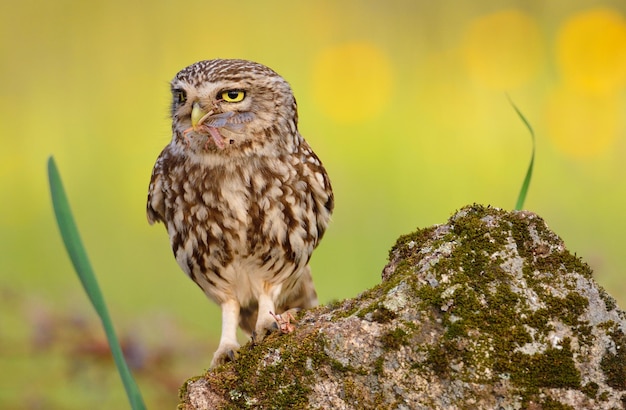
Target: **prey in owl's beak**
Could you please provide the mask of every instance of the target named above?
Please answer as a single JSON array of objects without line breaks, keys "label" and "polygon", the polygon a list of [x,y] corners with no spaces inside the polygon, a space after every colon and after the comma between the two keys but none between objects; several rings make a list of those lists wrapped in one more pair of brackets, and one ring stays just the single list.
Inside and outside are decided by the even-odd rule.
[{"label": "prey in owl's beak", "polygon": [[[240,112],[230,111],[219,113],[215,113],[215,108],[205,112],[197,101],[192,106],[191,120],[192,126],[184,131],[183,135],[188,145],[190,143],[188,135],[191,132],[195,132],[210,135],[205,144],[205,150],[209,141],[213,141],[217,147],[224,148],[226,138],[221,135],[219,128],[225,128],[232,132],[240,132],[244,126],[256,117],[252,112]],[[235,141],[230,139],[231,144]]]},{"label": "prey in owl's beak", "polygon": [[[214,114],[214,110],[212,109],[207,112],[203,110],[198,102],[194,102],[192,106],[191,120],[192,126],[184,131],[183,130],[183,135],[188,146],[190,143],[188,134],[191,132],[208,133],[217,147],[221,148],[225,147],[224,137],[219,132],[217,124],[211,124],[215,121],[210,121],[206,125],[205,123],[209,118],[216,119],[215,117],[224,117],[224,114],[228,114],[228,116],[232,116],[233,112],[218,114]],[[207,145],[211,139],[207,139],[205,146],[206,150]]]}]

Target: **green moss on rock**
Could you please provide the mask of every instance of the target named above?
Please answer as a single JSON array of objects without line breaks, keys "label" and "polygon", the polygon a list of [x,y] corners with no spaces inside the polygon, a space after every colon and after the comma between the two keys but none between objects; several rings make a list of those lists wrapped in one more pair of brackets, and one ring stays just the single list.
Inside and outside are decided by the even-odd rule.
[{"label": "green moss on rock", "polygon": [[607,384],[615,389],[622,390],[622,391],[626,390],[626,337],[621,329],[617,328],[611,331],[610,334],[615,343],[614,349],[606,351],[601,361],[600,366],[606,378]]}]

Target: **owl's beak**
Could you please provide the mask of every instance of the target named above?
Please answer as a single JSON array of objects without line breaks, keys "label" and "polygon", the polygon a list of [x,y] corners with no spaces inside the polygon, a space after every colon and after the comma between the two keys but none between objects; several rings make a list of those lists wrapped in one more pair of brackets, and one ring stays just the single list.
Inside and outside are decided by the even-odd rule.
[{"label": "owl's beak", "polygon": [[205,120],[209,113],[203,110],[198,102],[194,102],[192,106],[191,119],[192,126],[194,129],[199,125],[201,125],[204,120]]}]

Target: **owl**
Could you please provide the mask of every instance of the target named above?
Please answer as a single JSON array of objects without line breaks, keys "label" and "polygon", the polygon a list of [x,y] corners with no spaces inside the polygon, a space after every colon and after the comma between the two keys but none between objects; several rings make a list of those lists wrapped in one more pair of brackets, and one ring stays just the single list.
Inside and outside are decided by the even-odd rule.
[{"label": "owl", "polygon": [[269,331],[277,328],[276,318],[291,317],[291,313],[318,304],[309,266],[311,256],[328,226],[334,204],[334,198],[329,178],[320,160],[298,131],[297,105],[290,86],[281,76],[266,66],[246,60],[215,59],[197,62],[181,70],[171,82],[172,140],[158,156],[152,172],[147,202],[148,223],[162,222],[166,227],[175,259],[184,272],[221,308],[222,329],[219,344],[211,363],[211,368],[235,358],[239,346],[236,335],[238,326],[255,340],[262,340]]}]

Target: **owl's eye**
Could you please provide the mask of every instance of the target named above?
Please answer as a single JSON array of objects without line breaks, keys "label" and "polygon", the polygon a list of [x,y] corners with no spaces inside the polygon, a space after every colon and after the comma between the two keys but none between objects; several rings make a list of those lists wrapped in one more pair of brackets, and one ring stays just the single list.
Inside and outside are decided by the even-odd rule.
[{"label": "owl's eye", "polygon": [[242,101],[245,97],[245,91],[241,90],[226,90],[228,91],[223,91],[219,96],[221,99],[227,102],[233,103]]},{"label": "owl's eye", "polygon": [[186,102],[187,98],[186,91],[183,89],[173,89],[172,91],[173,95],[173,99],[174,103],[180,104],[184,104]]}]

